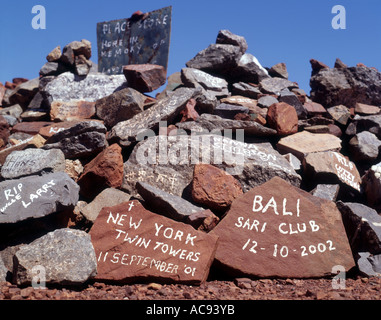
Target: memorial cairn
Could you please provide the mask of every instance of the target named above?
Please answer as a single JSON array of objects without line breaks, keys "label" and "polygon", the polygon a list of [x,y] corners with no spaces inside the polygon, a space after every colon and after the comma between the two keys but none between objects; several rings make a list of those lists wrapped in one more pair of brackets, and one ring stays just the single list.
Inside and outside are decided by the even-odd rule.
[{"label": "memorial cairn", "polygon": [[[215,273],[231,278],[310,278],[331,277],[339,271],[369,276],[379,275],[381,248],[381,168],[379,150],[381,143],[381,73],[362,64],[350,68],[337,59],[333,68],[312,59],[311,92],[309,96],[290,79],[284,62],[265,69],[250,52],[245,39],[226,30],[220,30],[215,43],[198,53],[178,72],[167,76],[165,66],[153,64],[133,64],[122,67],[123,74],[106,74],[95,71],[91,61],[91,42],[84,40],[71,42],[61,50],[58,46],[48,56],[38,78],[31,80],[19,78],[0,86],[0,157],[1,171],[0,194],[0,279],[22,287],[43,284],[62,287],[97,282],[120,284],[145,283],[200,285]],[[154,98],[146,95],[167,83],[166,87]]]}]

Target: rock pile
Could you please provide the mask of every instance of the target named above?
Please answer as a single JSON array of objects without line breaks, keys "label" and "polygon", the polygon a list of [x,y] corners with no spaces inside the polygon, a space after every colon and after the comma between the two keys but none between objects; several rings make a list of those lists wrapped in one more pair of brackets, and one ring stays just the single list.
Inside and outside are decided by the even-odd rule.
[{"label": "rock pile", "polygon": [[206,280],[210,271],[218,270],[232,276],[295,278],[323,277],[334,273],[337,265],[346,271],[354,270],[367,275],[376,275],[381,268],[380,261],[381,162],[379,150],[381,143],[381,72],[363,65],[349,68],[337,59],[334,69],[312,58],[311,93],[310,97],[290,79],[284,62],[265,69],[250,52],[245,39],[226,30],[220,30],[215,43],[195,55],[181,71],[169,76],[166,88],[154,98],[144,95],[165,83],[165,69],[152,65],[124,66],[124,75],[108,76],[91,71],[91,44],[86,40],[70,42],[62,51],[57,47],[49,55],[36,80],[17,79],[0,86],[0,244],[0,281],[12,281],[18,285],[36,285],[36,276],[47,285],[78,285],[91,280],[121,283],[148,281],[199,284]]}]

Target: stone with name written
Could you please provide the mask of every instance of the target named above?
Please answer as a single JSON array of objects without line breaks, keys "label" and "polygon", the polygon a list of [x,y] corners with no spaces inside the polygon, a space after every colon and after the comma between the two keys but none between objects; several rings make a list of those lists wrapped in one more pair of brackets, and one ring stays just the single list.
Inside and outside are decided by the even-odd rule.
[{"label": "stone with name written", "polygon": [[217,237],[195,230],[192,226],[184,224],[151,212],[145,209],[139,201],[130,201],[113,207],[103,208],[90,231],[98,263],[98,273],[95,279],[99,281],[116,281],[123,283],[142,281],[168,282],[198,284],[204,282],[207,278],[217,245]]},{"label": "stone with name written", "polygon": [[94,117],[96,112],[95,107],[95,102],[79,101],[72,100],[67,102],[63,101],[55,101],[51,103],[50,117],[52,121],[71,121],[87,119]]},{"label": "stone with name written", "polygon": [[107,130],[105,126],[98,121],[84,121],[56,133],[49,138],[48,139],[43,147],[45,149],[61,149],[65,155],[65,158],[77,158],[90,156],[99,153],[106,147],[107,143],[105,134]]},{"label": "stone with name written", "polygon": [[57,172],[38,176],[31,176],[14,180],[7,180],[0,183],[0,224],[5,223],[13,223],[31,218],[38,218],[46,216],[55,212],[74,207],[78,200],[79,194],[79,187],[65,172]]},{"label": "stone with name written", "polygon": [[128,19],[122,19],[97,23],[98,66],[98,71],[107,74],[123,74],[123,66],[139,64],[154,64],[162,66],[167,70],[170,41],[172,7],[169,6],[161,9],[139,15],[133,15]]},{"label": "stone with name written", "polygon": [[45,100],[49,105],[54,101],[64,101],[79,100],[91,102],[95,102],[99,99],[109,95],[116,91],[120,90],[127,87],[127,83],[123,75],[113,75],[109,76],[101,74],[89,74],[87,77],[75,75],[69,71],[61,74],[48,83],[41,91]]},{"label": "stone with name written", "polygon": [[319,183],[324,184],[333,184],[337,183],[344,184],[357,191],[360,192],[361,181],[361,177],[356,167],[355,163],[351,162],[348,158],[337,152],[328,151],[326,152],[322,152],[310,153],[304,158],[303,163],[304,173],[307,181],[313,181],[313,184]]},{"label": "stone with name written", "polygon": [[219,236],[219,243],[215,258],[218,266],[234,276],[298,278],[323,277],[331,274],[333,265],[341,265],[347,271],[355,266],[351,251],[340,214],[334,202],[315,197],[304,191],[291,185],[282,179],[276,177],[266,183],[254,188],[233,202],[229,211],[225,217],[210,233]]},{"label": "stone with name written", "polygon": [[151,129],[153,130],[158,129],[160,121],[165,121],[172,122],[180,113],[189,100],[197,98],[201,93],[201,89],[184,88],[180,88],[168,97],[162,99],[149,109],[135,115],[135,116],[128,120],[120,122],[113,127],[108,136],[108,140],[116,141],[123,146],[127,146],[134,142],[139,134],[143,136],[147,129]]},{"label": "stone with name written", "polygon": [[248,144],[225,137],[211,134],[200,135],[158,136],[148,138],[136,145],[129,159],[124,163],[124,179],[122,187],[129,191],[132,195],[136,194],[135,185],[137,180],[149,183],[171,194],[182,196],[185,189],[191,182],[193,178],[193,169],[195,164],[204,163],[211,164],[224,170],[235,177],[240,183],[244,192],[255,186],[267,181],[276,176],[282,177],[294,185],[299,186],[302,178],[297,174],[287,160],[282,157],[278,152],[273,149],[270,143]]},{"label": "stone with name written", "polygon": [[63,152],[58,149],[45,150],[41,149],[34,149],[32,148],[20,151],[15,151],[8,155],[4,164],[1,168],[1,176],[6,179],[15,179],[24,176],[50,172],[65,171],[65,158]]}]

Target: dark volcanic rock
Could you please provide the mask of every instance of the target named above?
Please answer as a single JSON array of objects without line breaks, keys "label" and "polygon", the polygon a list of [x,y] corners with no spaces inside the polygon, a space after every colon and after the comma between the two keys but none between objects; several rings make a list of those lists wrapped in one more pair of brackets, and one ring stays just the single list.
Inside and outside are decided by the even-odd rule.
[{"label": "dark volcanic rock", "polygon": [[311,99],[316,102],[320,103],[326,107],[329,107],[342,104],[348,107],[355,107],[356,102],[373,105],[381,105],[381,73],[372,68],[364,67],[351,67],[349,68],[324,68],[320,70],[314,75],[313,74],[310,81],[311,91]]},{"label": "dark volcanic rock", "polygon": [[13,223],[31,218],[39,218],[55,212],[64,210],[66,208],[73,208],[78,200],[79,187],[65,172],[58,172],[56,173],[46,174],[42,176],[32,176],[15,180],[8,180],[0,183],[0,202],[2,206],[0,209],[0,224],[5,223]]},{"label": "dark volcanic rock", "polygon": [[148,208],[152,211],[178,221],[184,221],[191,215],[195,213],[199,212],[203,210],[203,208],[194,205],[178,196],[173,195],[163,191],[155,187],[143,182],[137,182],[136,187],[139,193],[143,198],[147,204]]}]

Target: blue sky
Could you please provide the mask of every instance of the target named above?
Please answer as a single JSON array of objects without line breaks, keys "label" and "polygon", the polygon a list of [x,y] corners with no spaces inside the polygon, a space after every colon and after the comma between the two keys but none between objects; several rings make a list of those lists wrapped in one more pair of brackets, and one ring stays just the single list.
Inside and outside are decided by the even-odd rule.
[{"label": "blue sky", "polygon": [[[58,45],[64,46],[73,40],[89,39],[93,45],[92,61],[97,62],[96,34],[96,23],[105,21],[130,17],[133,12],[140,10],[144,12],[151,11],[172,5],[172,32],[168,71],[168,75],[181,70],[185,63],[210,44],[214,43],[219,29],[226,29],[245,37],[249,45],[248,52],[256,56],[263,66],[269,67],[280,62],[286,63],[290,80],[295,81],[309,94],[310,90],[309,83],[311,71],[309,60],[314,57],[332,67],[337,56],[350,67],[360,62],[381,69],[381,0],[321,0],[317,1],[305,0],[228,0],[191,0],[141,0],[137,1],[121,0],[65,1],[43,0],[19,0],[17,1],[2,1],[0,16],[0,82],[10,81],[15,77],[36,78],[41,67],[46,61],[45,56]],[[34,5],[43,5],[46,10],[46,30],[34,30],[30,24],[34,15],[31,11]],[[335,15],[331,13],[332,7],[339,4],[346,8],[346,30],[334,30],[330,24]]]}]

